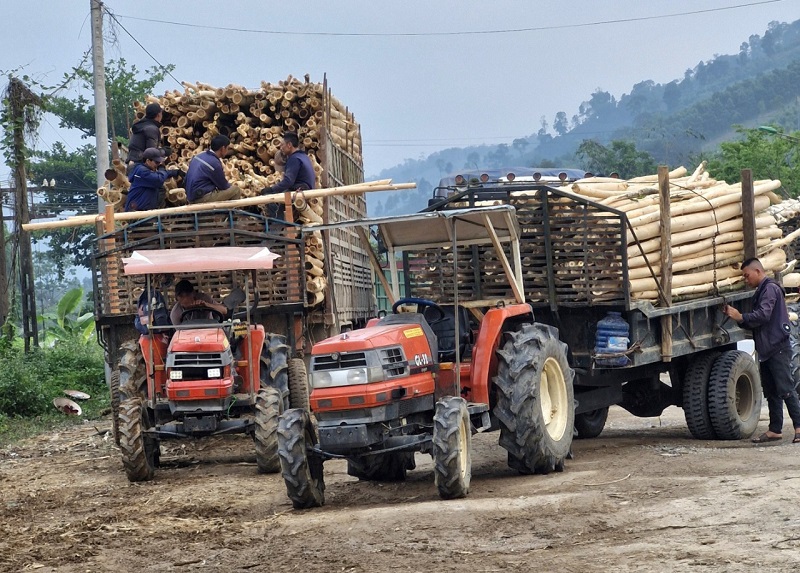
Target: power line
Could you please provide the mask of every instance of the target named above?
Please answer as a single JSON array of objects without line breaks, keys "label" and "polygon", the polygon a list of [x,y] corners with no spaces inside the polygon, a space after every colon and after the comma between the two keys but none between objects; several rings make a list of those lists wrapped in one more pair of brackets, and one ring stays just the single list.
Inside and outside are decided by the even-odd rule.
[{"label": "power line", "polygon": [[198,28],[231,32],[240,32],[273,35],[300,36],[347,37],[424,37],[447,36],[493,35],[569,29],[599,26],[614,24],[646,21],[724,11],[758,6],[786,1],[784,0],[761,0],[732,6],[706,9],[660,15],[606,20],[582,23],[488,30],[441,32],[393,32],[387,33],[311,32],[274,30],[266,30],[194,24],[160,19],[152,19],[119,14],[119,18],[193,28]]}]

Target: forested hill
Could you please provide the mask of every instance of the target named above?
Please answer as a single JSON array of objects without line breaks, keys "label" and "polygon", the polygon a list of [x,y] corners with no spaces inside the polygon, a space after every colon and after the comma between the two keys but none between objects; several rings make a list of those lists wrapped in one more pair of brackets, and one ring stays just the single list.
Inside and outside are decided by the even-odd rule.
[{"label": "forested hill", "polygon": [[788,131],[800,129],[800,19],[792,23],[772,22],[763,36],[755,34],[742,43],[738,54],[720,55],[687,69],[683,77],[664,84],[644,80],[634,85],[630,92],[616,98],[608,92],[597,90],[574,113],[558,112],[550,123],[538,129],[531,125],[532,135],[516,140],[511,144],[473,146],[443,150],[420,160],[407,160],[402,164],[383,171],[373,177],[417,182],[418,190],[401,194],[368,194],[369,214],[377,216],[417,211],[425,205],[439,179],[445,175],[468,167],[541,166],[583,167],[575,153],[582,141],[592,139],[604,145],[615,139],[633,142],[638,150],[647,151],[659,163],[676,166],[692,164],[700,152],[713,152],[721,141],[736,138],[735,125],[750,127],[768,123],[781,126]]}]

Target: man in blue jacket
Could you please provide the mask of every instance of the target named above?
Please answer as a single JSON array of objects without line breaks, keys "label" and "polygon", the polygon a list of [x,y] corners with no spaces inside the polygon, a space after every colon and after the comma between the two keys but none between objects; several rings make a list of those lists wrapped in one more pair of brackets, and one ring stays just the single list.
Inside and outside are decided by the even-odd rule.
[{"label": "man in blue jacket", "polygon": [[[280,193],[288,191],[310,190],[315,188],[316,176],[310,159],[306,153],[299,149],[299,139],[296,132],[284,132],[280,152],[285,159],[284,176],[280,182],[264,190],[261,195]],[[267,206],[269,215],[278,218],[283,218],[283,204],[271,204]]]},{"label": "man in blue jacket", "polygon": [[181,173],[179,169],[167,170],[158,168],[166,161],[162,151],[156,148],[149,148],[142,153],[142,162],[135,164],[129,178],[131,185],[128,191],[125,206],[125,211],[144,211],[163,207],[164,198],[162,194],[164,181],[171,177],[176,177]]},{"label": "man in blue jacket", "polygon": [[723,312],[744,328],[752,330],[755,346],[758,356],[762,386],[768,405],[770,421],[768,431],[753,439],[754,444],[782,440],[783,408],[784,401],[794,426],[795,432],[793,443],[800,443],[800,403],[791,371],[790,325],[783,290],[776,282],[766,276],[765,270],[760,261],[754,257],[744,261],[741,268],[745,282],[750,288],[756,288],[752,301],[752,312],[742,314],[735,308],[725,305]]},{"label": "man in blue jacket", "polygon": [[209,149],[193,157],[189,164],[184,184],[189,203],[200,203],[239,199],[242,191],[236,186],[229,183],[225,176],[221,159],[227,155],[231,141],[226,135],[218,135],[212,138]]}]

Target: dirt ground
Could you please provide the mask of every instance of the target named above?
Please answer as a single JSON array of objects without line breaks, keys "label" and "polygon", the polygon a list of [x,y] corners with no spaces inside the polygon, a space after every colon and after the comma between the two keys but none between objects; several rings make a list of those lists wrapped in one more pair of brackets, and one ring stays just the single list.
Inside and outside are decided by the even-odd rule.
[{"label": "dirt ground", "polygon": [[[497,446],[498,432],[473,437],[473,477],[469,498],[443,502],[437,495],[429,456],[417,455],[417,468],[404,483],[362,483],[347,475],[344,461],[325,462],[326,506],[313,510],[293,511],[279,475],[257,475],[251,441],[241,436],[199,441],[162,442],[162,465],[152,482],[131,485],[125,477],[117,449],[107,434],[111,422],[88,423],[65,432],[48,434],[0,451],[0,571],[80,572],[117,571],[167,572],[214,571],[398,572],[599,571],[712,571],[716,572],[795,571],[800,563],[800,445],[791,445],[791,425],[785,426],[783,443],[758,447],[746,442],[707,442],[690,439],[681,410],[672,407],[659,418],[639,419],[613,408],[604,433],[598,439],[578,441],[563,473],[525,477],[507,468],[505,452]],[[767,427],[764,409],[758,431]]]}]

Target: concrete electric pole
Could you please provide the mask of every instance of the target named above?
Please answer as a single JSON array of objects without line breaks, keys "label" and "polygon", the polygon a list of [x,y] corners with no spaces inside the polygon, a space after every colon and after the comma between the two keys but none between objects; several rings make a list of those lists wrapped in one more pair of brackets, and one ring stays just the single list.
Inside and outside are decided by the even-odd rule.
[{"label": "concrete electric pole", "polygon": [[[99,0],[90,0],[91,10],[92,33],[93,75],[95,110],[97,188],[103,186],[105,181],[104,175],[109,166],[109,147],[108,136],[107,103],[105,84],[105,79],[102,24],[103,24],[103,3]],[[98,213],[104,213],[105,203],[103,199],[98,196]]]}]

